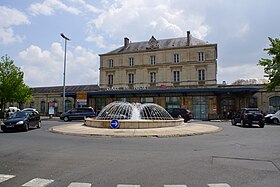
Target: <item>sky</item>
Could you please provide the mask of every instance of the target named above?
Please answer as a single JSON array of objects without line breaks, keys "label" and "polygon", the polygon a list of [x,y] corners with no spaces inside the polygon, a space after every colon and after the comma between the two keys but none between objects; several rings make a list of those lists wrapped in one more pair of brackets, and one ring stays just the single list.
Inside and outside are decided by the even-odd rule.
[{"label": "sky", "polygon": [[148,41],[153,35],[157,40],[170,38],[185,37],[190,30],[192,36],[218,45],[218,55],[217,62],[218,66],[217,83],[219,84],[225,81],[230,84],[241,78],[264,78],[263,67],[257,65],[260,58],[270,58],[263,49],[269,47],[268,37],[279,38],[280,32],[279,16],[280,1],[276,0],[158,0],[97,0],[93,1],[87,0],[26,0],[22,1],[10,0],[0,0],[0,56],[8,55],[24,73],[25,84],[31,87],[58,86],[63,85],[64,51],[64,39],[60,36],[61,32],[71,40],[67,44],[66,73],[66,85],[83,85],[99,83],[99,54],[104,54],[123,45],[124,37],[128,37],[132,42]]}]

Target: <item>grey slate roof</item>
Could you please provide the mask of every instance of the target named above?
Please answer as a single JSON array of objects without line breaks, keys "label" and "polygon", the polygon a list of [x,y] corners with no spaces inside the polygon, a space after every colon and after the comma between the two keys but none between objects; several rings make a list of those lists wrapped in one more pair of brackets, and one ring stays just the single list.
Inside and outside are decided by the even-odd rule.
[{"label": "grey slate roof", "polygon": [[[157,50],[164,49],[178,48],[187,46],[187,37],[182,37],[180,38],[175,38],[169,39],[157,40],[158,44],[158,46]],[[105,54],[110,54],[127,53],[132,52],[145,51],[150,45],[149,46],[149,41],[146,41],[142,42],[130,42],[128,48],[124,48],[124,46],[118,48],[110,52],[109,52]],[[209,44],[205,41],[195,38],[190,35],[190,46],[201,45],[206,45]],[[148,50],[152,50],[150,49],[148,49]]]},{"label": "grey slate roof", "polygon": [[[70,93],[69,92],[73,93],[80,92],[86,92],[95,91],[99,90],[99,86],[97,85],[75,85],[71,86],[65,86],[66,92]],[[43,93],[59,93],[59,94],[63,92],[63,86],[53,86],[51,87],[36,87],[32,88],[33,93],[38,93],[36,94]]]}]

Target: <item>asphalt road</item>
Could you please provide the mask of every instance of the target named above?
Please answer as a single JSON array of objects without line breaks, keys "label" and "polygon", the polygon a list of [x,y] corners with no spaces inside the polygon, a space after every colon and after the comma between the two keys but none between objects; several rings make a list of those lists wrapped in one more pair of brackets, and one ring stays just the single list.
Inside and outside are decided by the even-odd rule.
[{"label": "asphalt road", "polygon": [[280,187],[280,125],[268,125],[263,128],[244,128],[237,126],[233,126],[228,122],[199,122],[223,127],[223,131],[211,134],[183,137],[161,138],[121,138],[85,136],[74,136],[51,133],[47,130],[53,126],[67,123],[59,121],[42,121],[42,128],[31,130],[27,132],[0,133],[0,186],[6,187],[15,186],[39,186],[40,181],[50,187],[76,186],[109,187],[123,187],[129,184],[134,186],[138,185],[145,187],[162,187],[166,185],[181,187],[256,187]]}]

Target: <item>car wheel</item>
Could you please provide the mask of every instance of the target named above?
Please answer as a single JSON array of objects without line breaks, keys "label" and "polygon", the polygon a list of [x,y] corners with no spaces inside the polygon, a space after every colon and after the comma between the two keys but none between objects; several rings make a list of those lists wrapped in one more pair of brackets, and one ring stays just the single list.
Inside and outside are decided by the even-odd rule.
[{"label": "car wheel", "polygon": [[23,130],[25,131],[25,132],[29,130],[29,125],[30,124],[26,123],[25,122]]},{"label": "car wheel", "polygon": [[280,121],[276,118],[274,118],[273,121],[274,124],[278,124],[279,122]]},{"label": "car wheel", "polygon": [[63,119],[65,122],[69,121],[69,117],[67,116],[66,115]]},{"label": "car wheel", "polygon": [[245,127],[246,124],[245,124],[244,120],[241,120],[241,126],[244,127]]},{"label": "car wheel", "polygon": [[232,125],[236,125],[236,123],[234,119],[231,119],[231,123]]},{"label": "car wheel", "polygon": [[260,128],[264,128],[265,124],[263,123],[261,123],[259,124]]},{"label": "car wheel", "polygon": [[37,125],[37,128],[41,128],[41,121],[39,121]]}]

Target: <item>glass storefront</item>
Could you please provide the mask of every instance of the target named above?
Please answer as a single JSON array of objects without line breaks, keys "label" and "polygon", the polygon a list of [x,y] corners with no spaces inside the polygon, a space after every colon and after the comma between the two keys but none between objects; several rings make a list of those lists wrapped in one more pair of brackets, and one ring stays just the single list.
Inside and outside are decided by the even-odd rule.
[{"label": "glass storefront", "polygon": [[175,108],[180,108],[180,97],[166,97],[166,109]]},{"label": "glass storefront", "polygon": [[96,98],[96,103],[95,101],[96,107],[95,105],[96,109],[96,113],[98,114],[106,105],[106,98]]},{"label": "glass storefront", "polygon": [[206,96],[194,96],[193,99],[193,112],[192,110],[193,116],[196,120],[197,119],[205,120],[208,119],[208,97]]}]

